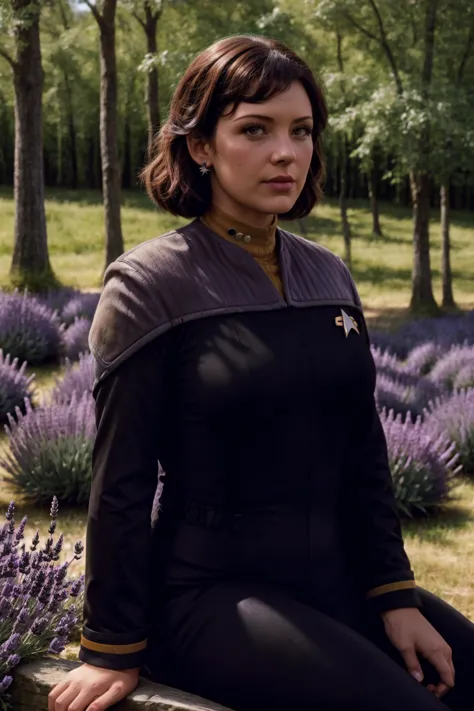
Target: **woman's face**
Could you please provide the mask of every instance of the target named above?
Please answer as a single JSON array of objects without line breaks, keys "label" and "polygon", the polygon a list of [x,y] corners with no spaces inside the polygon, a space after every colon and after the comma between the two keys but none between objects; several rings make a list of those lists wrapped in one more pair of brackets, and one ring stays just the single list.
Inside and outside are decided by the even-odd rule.
[{"label": "woman's face", "polygon": [[295,80],[288,90],[258,104],[240,103],[234,113],[228,116],[224,114],[218,121],[214,137],[208,144],[208,163],[212,165],[211,175],[213,203],[243,221],[260,226],[267,225],[275,213],[285,213],[292,208],[304,186],[313,154],[312,129],[313,125],[312,108],[309,98],[302,84]]}]

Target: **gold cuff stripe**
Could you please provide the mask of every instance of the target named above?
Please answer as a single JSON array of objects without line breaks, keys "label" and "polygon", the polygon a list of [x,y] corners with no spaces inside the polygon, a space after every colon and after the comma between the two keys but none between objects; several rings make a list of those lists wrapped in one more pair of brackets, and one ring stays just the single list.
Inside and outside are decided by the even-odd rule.
[{"label": "gold cuff stripe", "polygon": [[147,647],[147,639],[137,643],[122,645],[113,645],[98,643],[88,640],[82,634],[81,639],[81,646],[92,651],[113,654],[132,654],[141,651]]},{"label": "gold cuff stripe", "polygon": [[383,585],[375,588],[368,591],[367,597],[370,598],[396,591],[416,588],[418,586],[414,580],[408,581],[401,581]]}]

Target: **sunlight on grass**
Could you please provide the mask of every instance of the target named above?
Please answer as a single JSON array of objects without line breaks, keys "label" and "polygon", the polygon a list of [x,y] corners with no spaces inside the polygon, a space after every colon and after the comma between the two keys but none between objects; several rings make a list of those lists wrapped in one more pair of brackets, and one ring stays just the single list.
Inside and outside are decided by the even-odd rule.
[{"label": "sunlight on grass", "polygon": [[450,504],[444,514],[423,521],[407,522],[404,526],[405,543],[418,583],[444,599],[469,617],[474,620],[474,587],[471,583],[474,579],[474,483],[463,480],[456,491],[457,499]]},{"label": "sunlight on grass", "polygon": [[[381,204],[381,220],[384,237],[377,240],[371,236],[371,215],[367,203],[359,201],[350,207],[349,216],[353,232],[353,274],[365,306],[369,313],[383,309],[405,309],[409,303],[412,262],[412,226],[410,210],[388,204]],[[100,289],[104,261],[104,219],[100,193],[92,191],[49,190],[47,194],[46,206],[50,254],[53,269],[64,284],[87,289]],[[156,210],[145,194],[135,191],[123,191],[122,226],[126,250],[189,221]],[[460,306],[474,308],[474,214],[452,212],[452,261],[454,277],[455,297]],[[308,237],[319,242],[342,257],[343,251],[342,235],[337,204],[329,201],[319,206],[306,221]],[[0,283],[7,283],[11,257],[14,216],[14,206],[10,191],[0,189]],[[433,210],[431,224],[431,257],[434,289],[436,298],[441,300],[441,246],[438,212]],[[301,224],[289,221],[281,226],[301,234]]]}]

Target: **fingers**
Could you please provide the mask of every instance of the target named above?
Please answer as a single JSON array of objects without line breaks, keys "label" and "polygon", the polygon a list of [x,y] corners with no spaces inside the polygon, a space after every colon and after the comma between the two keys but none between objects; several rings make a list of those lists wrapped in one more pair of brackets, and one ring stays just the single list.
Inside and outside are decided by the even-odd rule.
[{"label": "fingers", "polygon": [[52,690],[48,696],[48,711],[55,711],[55,703],[57,698],[67,689],[69,685],[69,681],[63,681],[55,686]]},{"label": "fingers", "polygon": [[[117,681],[109,690],[99,697],[94,700],[89,706],[85,707],[88,711],[104,711],[125,697],[125,688],[123,684]],[[71,711],[84,711],[81,707],[69,709]]]},{"label": "fingers", "polygon": [[[65,690],[57,696],[55,701],[52,707],[52,711],[82,711],[87,708],[87,705],[94,697],[90,690],[86,692],[82,692],[77,684],[73,683],[69,683]],[[79,699],[81,699],[82,705],[79,704]]]},{"label": "fingers", "polygon": [[[452,658],[451,649],[447,646],[443,646],[443,647],[435,650],[430,653],[424,653],[424,655],[436,669],[440,676],[440,682],[434,688],[433,693],[439,697],[445,694],[450,689],[454,687],[455,681],[455,673]],[[431,687],[435,685],[430,685]]]},{"label": "fingers", "polygon": [[421,666],[417,656],[416,651],[414,646],[401,650],[400,652],[403,658],[408,671],[418,682],[422,682],[424,677]]}]

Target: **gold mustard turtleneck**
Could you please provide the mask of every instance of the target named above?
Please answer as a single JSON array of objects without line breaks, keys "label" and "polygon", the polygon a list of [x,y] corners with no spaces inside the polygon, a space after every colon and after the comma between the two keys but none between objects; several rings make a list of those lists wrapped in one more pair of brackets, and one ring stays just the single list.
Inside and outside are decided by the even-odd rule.
[{"label": "gold mustard turtleneck", "polygon": [[241,247],[250,253],[271,280],[282,296],[284,296],[283,284],[281,279],[276,244],[277,215],[268,228],[257,228],[237,220],[217,206],[213,206],[210,211],[200,218],[207,227],[223,238]]}]

